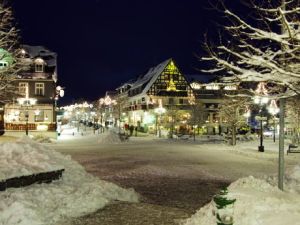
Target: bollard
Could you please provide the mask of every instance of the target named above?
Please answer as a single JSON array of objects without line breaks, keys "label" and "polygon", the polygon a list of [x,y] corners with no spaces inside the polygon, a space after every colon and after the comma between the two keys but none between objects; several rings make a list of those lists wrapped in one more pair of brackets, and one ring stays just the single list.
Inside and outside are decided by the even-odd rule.
[{"label": "bollard", "polygon": [[228,192],[227,188],[225,188],[221,190],[220,193],[213,197],[213,200],[215,204],[216,208],[216,221],[217,225],[232,225],[234,224],[233,213],[233,207],[236,200],[237,199],[228,199],[228,195],[227,197]]}]

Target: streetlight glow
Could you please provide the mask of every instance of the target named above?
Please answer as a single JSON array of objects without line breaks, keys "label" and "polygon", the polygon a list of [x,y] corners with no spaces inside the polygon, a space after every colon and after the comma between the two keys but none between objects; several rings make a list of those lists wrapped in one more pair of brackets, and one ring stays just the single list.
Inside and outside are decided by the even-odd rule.
[{"label": "streetlight glow", "polygon": [[278,114],[280,110],[277,105],[276,102],[276,100],[272,100],[269,107],[268,106],[268,110],[273,117],[273,140],[275,143],[276,139],[275,141],[276,137],[275,137],[276,135],[276,114]]},{"label": "streetlight glow", "polygon": [[269,100],[268,96],[267,98],[268,93],[264,82],[260,82],[258,85],[256,90],[255,91],[256,95],[254,98],[254,103],[260,105],[260,116],[256,119],[260,121],[260,146],[258,146],[258,151],[260,152],[264,152],[263,139],[263,122],[264,118],[262,115],[262,113],[263,105],[267,104]]}]

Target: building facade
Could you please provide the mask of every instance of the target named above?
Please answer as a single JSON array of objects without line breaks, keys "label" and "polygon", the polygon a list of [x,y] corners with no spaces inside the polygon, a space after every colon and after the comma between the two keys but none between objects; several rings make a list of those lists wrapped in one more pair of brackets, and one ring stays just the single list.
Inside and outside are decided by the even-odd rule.
[{"label": "building facade", "polygon": [[185,76],[180,71],[172,59],[169,59],[156,66],[149,69],[147,73],[140,76],[135,80],[127,82],[119,87],[117,88],[118,94],[117,98],[122,112],[119,119],[120,125],[127,124],[145,132],[154,133],[162,130],[170,134],[172,134],[180,129],[187,129],[187,122],[190,115],[188,113],[190,105],[189,101],[192,97],[192,90]]},{"label": "building facade", "polygon": [[203,105],[202,116],[203,114],[202,127],[202,133],[211,135],[215,134],[219,134],[227,132],[228,126],[225,119],[220,116],[219,109],[225,97],[225,95],[229,95],[233,96],[238,94],[238,84],[227,84],[215,82],[205,83],[198,81],[194,81],[190,83],[192,88],[196,99]]},{"label": "building facade", "polygon": [[21,51],[23,61],[27,68],[26,70],[20,73],[14,81],[14,85],[16,85],[18,92],[18,96],[13,98],[10,103],[6,104],[4,113],[5,123],[5,129],[8,131],[14,131],[29,130],[34,131],[38,130],[49,131],[56,131],[56,117],[55,106],[56,100],[57,64],[57,54],[49,50],[42,46],[35,46],[23,45]]}]

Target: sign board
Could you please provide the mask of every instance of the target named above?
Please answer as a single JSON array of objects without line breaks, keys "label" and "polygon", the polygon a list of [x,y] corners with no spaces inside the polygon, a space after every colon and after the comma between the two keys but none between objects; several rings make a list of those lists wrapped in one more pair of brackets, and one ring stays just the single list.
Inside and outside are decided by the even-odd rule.
[{"label": "sign board", "polygon": [[267,117],[256,116],[255,119],[261,121],[259,120],[266,121],[267,119]]}]

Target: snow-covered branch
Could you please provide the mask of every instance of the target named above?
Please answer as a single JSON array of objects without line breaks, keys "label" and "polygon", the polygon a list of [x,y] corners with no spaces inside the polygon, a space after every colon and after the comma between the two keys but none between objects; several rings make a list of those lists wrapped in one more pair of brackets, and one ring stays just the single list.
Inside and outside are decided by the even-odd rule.
[{"label": "snow-covered branch", "polygon": [[300,9],[296,1],[292,0],[282,5],[275,6],[263,4],[258,4],[260,1],[250,0],[250,10],[256,10],[257,20],[243,18],[234,12],[224,7],[223,11],[228,19],[228,23],[224,25],[224,29],[229,36],[230,40],[230,44],[223,45],[228,42],[221,40],[219,44],[211,44],[207,41],[205,45],[208,55],[201,58],[203,60],[213,62],[214,67],[204,70],[211,73],[218,72],[224,72],[224,81],[237,81],[241,82],[246,81],[257,82],[264,81],[283,86],[296,93],[300,93],[300,13]]}]

